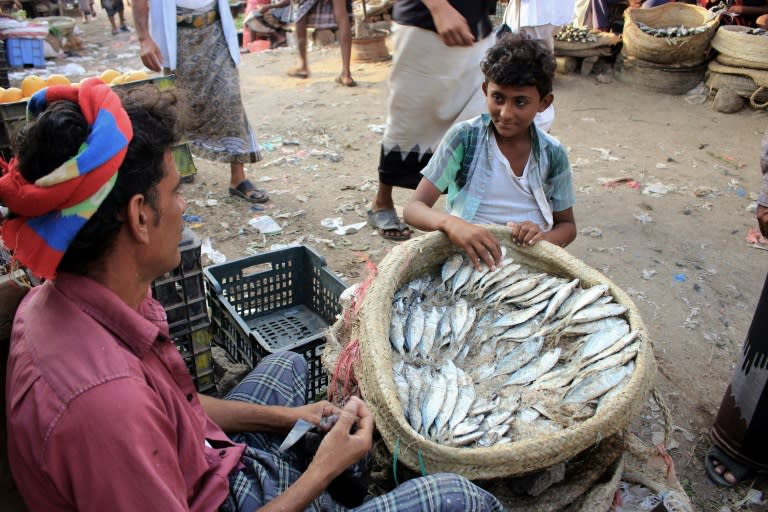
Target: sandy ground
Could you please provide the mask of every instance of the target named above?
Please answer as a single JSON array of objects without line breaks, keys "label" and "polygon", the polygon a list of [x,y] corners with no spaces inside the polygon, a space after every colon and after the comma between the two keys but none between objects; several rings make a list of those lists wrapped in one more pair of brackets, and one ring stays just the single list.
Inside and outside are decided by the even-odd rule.
[{"label": "sandy ground", "polygon": [[[569,148],[578,202],[575,208],[579,237],[567,250],[607,275],[633,297],[650,332],[659,367],[654,385],[672,412],[673,440],[668,447],[683,485],[700,511],[714,512],[743,498],[751,486],[764,491],[764,482],[748,483],[731,492],[718,489],[704,476],[703,458],[708,446],[707,435],[741,347],[765,275],[768,252],[752,248],[744,241],[748,230],[756,225],[752,206],[760,186],[759,147],[768,120],[764,111],[745,110],[729,115],[713,112],[710,103],[693,104],[684,97],[644,92],[610,79],[610,73],[600,76],[558,75],[555,86],[557,117],[551,132]],[[363,277],[367,260],[379,263],[393,245],[366,226],[355,234],[340,236],[325,230],[319,222],[326,217],[342,217],[345,225],[363,222],[376,186],[380,133],[384,123],[389,62],[352,65],[358,88],[341,88],[332,81],[341,67],[336,47],[311,51],[312,77],[306,80],[285,77],[285,70],[295,63],[294,49],[243,55],[241,83],[247,114],[264,148],[264,160],[249,167],[249,177],[269,190],[273,200],[260,212],[227,194],[228,170],[225,166],[197,160],[199,172],[194,184],[184,186],[194,229],[231,260],[281,244],[299,242],[313,246],[326,257],[329,266],[351,284]],[[111,66],[120,70],[140,69],[135,32],[111,37],[103,11],[95,21],[83,26],[86,46],[82,59],[58,59],[56,65],[81,65],[88,76]],[[658,442],[664,428],[660,410],[649,401],[638,412],[631,426],[644,440]],[[265,237],[249,227],[248,220],[267,213],[282,226],[282,234]],[[400,208],[410,192],[398,190],[395,197]]]}]

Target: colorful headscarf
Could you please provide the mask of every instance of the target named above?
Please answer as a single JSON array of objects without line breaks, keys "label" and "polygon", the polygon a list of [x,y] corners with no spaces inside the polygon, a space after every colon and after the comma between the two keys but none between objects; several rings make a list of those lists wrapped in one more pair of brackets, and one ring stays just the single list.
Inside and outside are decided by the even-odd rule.
[{"label": "colorful headscarf", "polygon": [[110,87],[97,78],[91,78],[82,82],[79,88],[65,85],[48,87],[35,93],[28,102],[27,117],[36,117],[54,101],[67,100],[77,103],[89,125],[90,133],[75,156],[50,173],[30,184],[19,171],[17,159],[11,161],[8,172],[0,178],[0,203],[5,204],[16,217],[4,221],[0,234],[5,244],[13,253],[14,258],[37,276],[49,279],[54,277],[59,263],[70,244],[80,230],[92,216],[112,189],[117,179],[117,171],[122,163],[133,135],[131,122],[118,97]]}]

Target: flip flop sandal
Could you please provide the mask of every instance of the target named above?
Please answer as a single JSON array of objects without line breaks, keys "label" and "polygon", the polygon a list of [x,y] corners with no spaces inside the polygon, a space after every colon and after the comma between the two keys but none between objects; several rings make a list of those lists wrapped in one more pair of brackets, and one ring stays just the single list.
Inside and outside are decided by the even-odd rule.
[{"label": "flip flop sandal", "polygon": [[[753,469],[736,461],[717,446],[712,446],[708,451],[705,460],[705,470],[708,477],[719,486],[731,488],[746,480],[753,478],[756,473]],[[723,473],[730,472],[735,480],[734,484],[725,479],[724,475],[717,472],[715,461],[724,468]]]},{"label": "flip flop sandal", "polygon": [[307,79],[309,76],[309,72],[302,70],[298,68],[293,68],[295,69],[291,69],[286,72],[287,76],[294,77],[294,78]]},{"label": "flip flop sandal", "polygon": [[269,197],[266,191],[261,189],[257,189],[247,178],[235,187],[229,187],[229,194],[253,203],[263,203],[268,201]]},{"label": "flip flop sandal", "polygon": [[[387,239],[395,241],[401,241],[408,240],[411,236],[411,231],[407,224],[400,221],[394,209],[383,209],[375,212],[371,210],[367,211],[368,223],[377,230],[380,235]],[[399,235],[394,235],[386,233],[388,231],[396,231],[400,233]]]},{"label": "flip flop sandal", "polygon": [[356,87],[357,85],[356,81],[353,79],[349,79],[351,80],[345,82],[341,75],[340,75],[336,77],[335,82],[340,85],[346,87]]}]

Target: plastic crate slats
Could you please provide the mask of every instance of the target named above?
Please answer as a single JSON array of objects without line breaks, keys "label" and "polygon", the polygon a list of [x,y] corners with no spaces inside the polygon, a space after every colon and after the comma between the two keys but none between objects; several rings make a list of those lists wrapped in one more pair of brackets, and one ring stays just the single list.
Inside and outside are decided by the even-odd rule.
[{"label": "plastic crate slats", "polygon": [[327,377],[320,360],[325,341],[323,337],[328,326],[335,321],[335,314],[341,310],[338,300],[346,285],[326,267],[325,259],[306,245],[268,252],[204,269],[205,278],[208,283],[208,296],[212,314],[212,329],[215,342],[223,347],[236,360],[254,367],[266,355],[284,350],[292,350],[303,355],[311,368],[307,399],[312,400],[327,383]]}]

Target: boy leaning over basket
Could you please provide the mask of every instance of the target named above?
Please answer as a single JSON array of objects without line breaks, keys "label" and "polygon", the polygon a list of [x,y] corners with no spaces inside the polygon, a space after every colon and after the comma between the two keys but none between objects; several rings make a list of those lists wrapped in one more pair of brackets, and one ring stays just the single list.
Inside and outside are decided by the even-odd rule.
[{"label": "boy leaning over basket", "polygon": [[[337,476],[372,448],[373,414],[361,400],[353,396],[341,410],[326,401],[305,403],[308,370],[304,357],[291,351],[267,356],[223,399],[197,394],[185,363],[170,337],[164,308],[148,294],[152,281],[179,265],[185,202],[180,191],[181,179],[171,152],[181,134],[177,115],[180,105],[174,91],[145,86],[119,94],[96,79],[88,79],[79,87],[55,86],[39,91],[29,102],[29,111],[37,118],[25,127],[18,154],[0,180],[0,200],[12,213],[2,223],[2,238],[17,260],[48,281],[28,292],[14,316],[7,376],[8,455],[14,478],[29,512],[149,511],[250,512],[257,510],[328,511],[345,510],[326,490]],[[356,511],[502,511],[502,505],[491,495],[458,475],[443,473],[410,480],[387,494],[369,498]],[[299,419],[316,425],[329,416],[338,418],[308,462],[305,455],[278,450],[283,439]]]},{"label": "boy leaning over basket", "polygon": [[[530,246],[542,239],[562,247],[576,239],[576,227],[572,207],[575,201],[570,167],[565,148],[554,138],[536,127],[533,121],[537,113],[546,109],[553,101],[552,85],[555,71],[555,58],[540,42],[520,35],[507,34],[490,49],[481,65],[485,78],[482,89],[486,97],[488,113],[456,124],[448,131],[423,173],[423,178],[403,211],[407,223],[423,230],[441,230],[468,255],[477,268],[483,262],[492,268],[501,261],[500,243],[488,230],[477,224],[501,224],[511,227],[513,241],[519,245]],[[447,192],[447,213],[432,208],[442,192]]]}]

